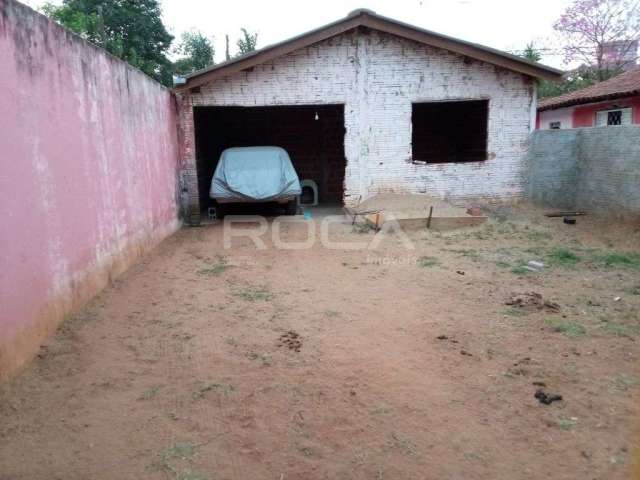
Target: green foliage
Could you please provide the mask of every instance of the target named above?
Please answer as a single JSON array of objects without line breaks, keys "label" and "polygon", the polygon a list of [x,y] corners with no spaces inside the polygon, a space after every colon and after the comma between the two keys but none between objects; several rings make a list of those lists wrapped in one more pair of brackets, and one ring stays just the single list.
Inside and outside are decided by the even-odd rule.
[{"label": "green foliage", "polygon": [[[565,75],[562,81],[557,83],[552,81],[544,80],[538,81],[538,98],[554,97],[585,88],[598,82],[606,80],[615,76],[621,73],[621,69],[610,69],[584,66]],[[532,41],[524,49],[521,56],[530,61],[538,62],[542,59],[542,55],[541,51],[537,49]]]},{"label": "green foliage", "polygon": [[46,4],[42,9],[45,14],[57,22],[77,33],[87,40],[105,49],[115,56],[124,60],[165,85],[172,85],[171,66],[166,54],[173,39],[162,23],[160,6],[157,0],[63,0],[62,5]]},{"label": "green foliage", "polygon": [[581,260],[579,256],[578,256],[570,250],[566,248],[557,248],[550,253],[548,257],[551,263],[556,265],[567,266],[573,266]]},{"label": "green foliage", "polygon": [[243,55],[251,52],[256,50],[258,34],[256,33],[249,33],[245,28],[241,28],[242,33],[242,37],[237,41],[238,51],[239,49],[238,56]]},{"label": "green foliage", "polygon": [[562,333],[569,337],[577,337],[585,335],[587,332],[584,326],[578,322],[570,321],[556,320],[550,319],[545,322],[556,332]]},{"label": "green foliage", "polygon": [[640,270],[640,254],[636,253],[623,253],[613,252],[596,257],[596,260],[608,267],[624,267],[636,270]]},{"label": "green foliage", "polygon": [[217,262],[205,268],[198,270],[198,274],[202,275],[213,276],[218,276],[225,272],[231,266],[227,262],[226,258],[222,256],[217,256]]},{"label": "green foliage", "polygon": [[599,82],[613,77],[621,73],[620,70],[614,70],[591,68],[584,67],[570,73],[564,77],[563,81],[559,83],[544,80],[539,82],[538,94],[540,98],[551,97],[562,95],[568,93],[585,88]]},{"label": "green foliage", "polygon": [[530,42],[525,48],[522,55],[525,58],[530,61],[537,62],[541,60],[542,56],[540,52],[536,49],[533,42]]},{"label": "green foliage", "polygon": [[200,70],[204,69],[214,64],[214,55],[215,51],[212,41],[201,32],[197,31],[190,31],[182,34],[180,44],[175,48],[175,53],[183,57],[174,62],[174,73],[181,75],[185,75]]},{"label": "green foliage", "polygon": [[418,259],[418,263],[420,267],[426,268],[435,266],[439,264],[439,260],[435,257],[423,256]]}]

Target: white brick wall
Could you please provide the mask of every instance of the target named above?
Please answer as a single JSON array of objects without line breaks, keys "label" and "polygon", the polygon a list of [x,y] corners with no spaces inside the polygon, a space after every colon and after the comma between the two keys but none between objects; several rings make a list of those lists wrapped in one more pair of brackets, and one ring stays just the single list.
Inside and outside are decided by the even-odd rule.
[{"label": "white brick wall", "polygon": [[[524,158],[529,132],[533,126],[531,113],[535,94],[534,82],[526,76],[442,50],[429,47],[380,32],[358,33],[354,31],[330,39],[255,68],[203,86],[200,93],[192,94],[193,106],[249,106],[345,103],[345,151],[347,162],[345,181],[345,203],[357,195],[369,196],[379,191],[421,193],[447,198],[491,197],[496,198],[520,197],[523,191]],[[411,103],[446,99],[490,99],[488,157],[486,163],[419,165],[411,163]]]}]

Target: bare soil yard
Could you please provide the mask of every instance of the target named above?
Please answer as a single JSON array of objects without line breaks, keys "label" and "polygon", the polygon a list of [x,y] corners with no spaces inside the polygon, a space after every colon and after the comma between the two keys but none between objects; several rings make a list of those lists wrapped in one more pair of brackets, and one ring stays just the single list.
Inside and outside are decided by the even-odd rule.
[{"label": "bare soil yard", "polygon": [[[223,249],[221,225],[181,230],[75,315],[67,320],[26,371],[0,388],[0,479],[36,479],[307,480],[318,479],[630,479],[640,431],[640,231],[637,226],[607,224],[582,216],[574,227],[543,217],[540,210],[521,207],[494,211],[490,222],[483,227],[447,233],[419,232],[408,234],[417,249],[407,251],[396,236],[388,236],[377,251],[326,249],[318,243],[310,250],[256,250],[248,239],[234,239],[233,249]],[[374,233],[339,224],[333,236],[348,241],[371,241]],[[303,238],[301,225],[283,228],[283,238]],[[523,267],[529,260],[543,261],[546,268],[536,273]]]}]

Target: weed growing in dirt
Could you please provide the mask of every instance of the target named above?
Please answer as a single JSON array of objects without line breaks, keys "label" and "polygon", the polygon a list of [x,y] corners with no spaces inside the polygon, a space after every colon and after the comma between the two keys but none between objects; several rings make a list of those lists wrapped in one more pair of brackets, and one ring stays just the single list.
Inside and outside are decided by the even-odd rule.
[{"label": "weed growing in dirt", "polygon": [[640,284],[624,289],[625,293],[627,293],[631,295],[636,295],[640,296]]},{"label": "weed growing in dirt", "polygon": [[634,387],[640,385],[640,380],[625,374],[619,374],[618,376],[611,380],[611,383],[614,388],[619,391],[627,391]]},{"label": "weed growing in dirt", "polygon": [[526,275],[534,273],[536,273],[524,265],[519,265],[517,266],[516,266],[511,269],[511,273],[518,275]]},{"label": "weed growing in dirt", "polygon": [[596,255],[595,260],[607,267],[613,268],[618,267],[628,268],[640,271],[640,253],[624,253],[613,252],[602,255]]},{"label": "weed growing in dirt", "polygon": [[186,471],[188,472],[183,472],[178,474],[178,475],[175,480],[208,480],[208,477],[205,476],[197,472],[191,471]]},{"label": "weed growing in dirt", "polygon": [[622,323],[617,322],[610,319],[601,318],[600,328],[605,332],[609,334],[621,337],[626,337],[630,338],[636,335],[640,335],[640,325],[630,325]]},{"label": "weed growing in dirt", "polygon": [[154,385],[148,389],[144,392],[143,393],[140,398],[143,400],[150,400],[156,396],[159,391],[161,387],[161,385]]},{"label": "weed growing in dirt", "polygon": [[421,267],[426,268],[435,266],[439,264],[439,260],[437,258],[433,257],[425,256],[423,256],[418,259],[418,265]]},{"label": "weed growing in dirt", "polygon": [[565,248],[558,248],[553,250],[548,256],[549,262],[554,265],[568,267],[574,266],[581,261],[581,258],[569,249]]},{"label": "weed growing in dirt", "polygon": [[196,446],[188,442],[176,443],[161,452],[160,455],[159,467],[163,470],[168,473],[176,480],[208,480],[208,477],[190,469],[183,471],[179,471],[179,469],[172,464],[176,461],[191,463],[192,459],[196,452]]},{"label": "weed growing in dirt", "polygon": [[475,261],[480,259],[480,255],[477,250],[471,249],[449,249],[450,252],[459,254],[460,256],[469,258]]},{"label": "weed growing in dirt", "polygon": [[564,416],[565,415],[559,415],[556,420],[556,423],[558,427],[562,430],[567,431],[571,430],[577,423],[577,419]]},{"label": "weed growing in dirt", "polygon": [[192,393],[193,400],[203,399],[208,392],[215,391],[223,394],[227,396],[235,391],[234,385],[227,384],[210,383],[202,384]]},{"label": "weed growing in dirt", "polygon": [[417,447],[414,442],[406,438],[401,438],[398,434],[394,433],[390,436],[392,437],[391,446],[397,448],[406,454],[406,455],[414,457],[418,456],[418,452]]},{"label": "weed growing in dirt", "polygon": [[527,316],[529,312],[524,309],[520,308],[509,308],[504,311],[504,314],[508,316],[518,317]]},{"label": "weed growing in dirt", "polygon": [[533,231],[535,232],[530,232],[527,234],[527,238],[532,241],[536,242],[537,241],[542,241],[551,240],[553,237],[551,233],[542,231]]},{"label": "weed growing in dirt", "polygon": [[248,287],[243,289],[233,292],[233,295],[242,299],[246,301],[254,302],[255,301],[266,301],[270,300],[274,296],[264,287]]},{"label": "weed growing in dirt", "polygon": [[340,315],[340,314],[338,311],[334,310],[325,310],[324,313],[325,316],[332,318],[334,318]]},{"label": "weed growing in dirt", "polygon": [[165,462],[174,459],[184,459],[192,457],[195,453],[195,446],[188,442],[178,442],[167,448],[161,452],[161,459]]},{"label": "weed growing in dirt", "polygon": [[365,234],[370,232],[375,231],[375,226],[370,223],[366,221],[365,222],[359,223],[355,223],[353,226],[353,232],[360,234]]},{"label": "weed growing in dirt", "polygon": [[199,275],[218,276],[225,272],[231,266],[227,262],[226,258],[222,256],[217,256],[217,262],[205,268],[198,270]]},{"label": "weed growing in dirt", "polygon": [[386,415],[391,413],[392,411],[392,409],[388,407],[380,407],[375,409],[370,412],[371,415]]},{"label": "weed growing in dirt", "polygon": [[262,364],[264,366],[270,366],[271,364],[271,358],[269,355],[263,354],[259,354],[255,352],[249,352],[246,357],[250,359],[251,360],[259,360]]},{"label": "weed growing in dirt", "polygon": [[566,336],[574,338],[586,335],[587,332],[584,326],[578,322],[552,319],[547,319],[545,322],[556,332],[565,334]]}]

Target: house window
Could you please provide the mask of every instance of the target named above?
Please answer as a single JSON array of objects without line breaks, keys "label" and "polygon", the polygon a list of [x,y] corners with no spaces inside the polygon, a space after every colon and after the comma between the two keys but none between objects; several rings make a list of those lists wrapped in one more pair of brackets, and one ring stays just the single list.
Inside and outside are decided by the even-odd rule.
[{"label": "house window", "polygon": [[412,104],[412,145],[413,161],[419,163],[455,163],[484,161],[487,157],[489,100],[471,100],[469,101],[456,101],[417,103]]},{"label": "house window", "polygon": [[549,129],[561,129],[561,122],[557,121],[555,122],[550,122],[549,127]]},{"label": "house window", "polygon": [[596,112],[596,126],[610,126],[627,125],[631,124],[632,110],[631,108],[623,108],[619,109],[607,110]]}]

